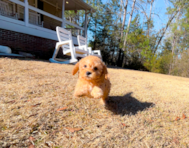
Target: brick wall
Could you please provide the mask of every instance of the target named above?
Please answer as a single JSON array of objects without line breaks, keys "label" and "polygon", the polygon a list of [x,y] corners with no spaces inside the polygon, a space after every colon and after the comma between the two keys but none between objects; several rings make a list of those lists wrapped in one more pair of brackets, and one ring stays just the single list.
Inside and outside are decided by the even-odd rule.
[{"label": "brick wall", "polygon": [[[11,48],[13,53],[17,53],[20,51],[30,53],[35,55],[35,57],[43,59],[48,59],[52,57],[55,47],[55,45],[57,41],[52,40],[34,36],[25,34],[12,31],[8,30],[0,29],[0,45],[2,45],[7,46]],[[60,53],[59,53],[60,56],[62,54]],[[61,50],[59,51],[61,52]]]}]

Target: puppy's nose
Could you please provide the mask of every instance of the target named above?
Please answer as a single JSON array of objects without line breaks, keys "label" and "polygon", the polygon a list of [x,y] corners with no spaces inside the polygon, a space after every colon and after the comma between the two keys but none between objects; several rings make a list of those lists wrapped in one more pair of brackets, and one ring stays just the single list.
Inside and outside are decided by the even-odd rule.
[{"label": "puppy's nose", "polygon": [[88,77],[91,73],[92,72],[86,72],[86,74]]}]

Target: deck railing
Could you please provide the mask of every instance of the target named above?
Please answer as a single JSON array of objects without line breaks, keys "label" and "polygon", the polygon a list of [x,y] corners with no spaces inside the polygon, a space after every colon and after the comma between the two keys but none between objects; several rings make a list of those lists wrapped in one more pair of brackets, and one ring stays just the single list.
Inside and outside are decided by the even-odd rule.
[{"label": "deck railing", "polygon": [[[39,9],[30,5],[29,6],[28,0],[24,0],[24,2],[17,0],[8,0],[16,4],[24,7],[24,20],[23,20],[25,24],[25,26],[31,26],[29,27],[33,26],[34,24],[32,25],[30,22],[29,17],[31,17],[31,11],[38,12],[35,14],[39,14],[38,13],[43,15],[60,22],[62,27],[66,28],[66,26],[72,26],[68,29],[72,30],[72,32],[75,32],[81,35],[83,35],[85,30],[86,29],[78,25],[72,23],[68,21],[64,18],[64,6],[62,6],[62,14],[63,18],[58,17],[53,15],[49,13]],[[37,26],[34,26],[39,29],[43,29],[42,26],[43,26],[42,23]],[[64,3],[64,0],[63,1]],[[79,30],[81,31],[78,31]]]}]

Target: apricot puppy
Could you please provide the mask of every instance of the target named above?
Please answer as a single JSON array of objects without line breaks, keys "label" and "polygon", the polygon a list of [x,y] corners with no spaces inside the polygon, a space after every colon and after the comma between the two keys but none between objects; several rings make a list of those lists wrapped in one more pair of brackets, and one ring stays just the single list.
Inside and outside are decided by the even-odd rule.
[{"label": "apricot puppy", "polygon": [[103,63],[101,59],[95,56],[88,56],[86,57],[81,59],[74,67],[72,73],[74,76],[79,70],[79,78],[76,85],[74,95],[75,97],[79,97],[84,96],[91,97],[97,99],[102,99],[103,103],[105,103],[110,91],[111,84],[108,76],[108,72],[106,67],[104,63]]}]

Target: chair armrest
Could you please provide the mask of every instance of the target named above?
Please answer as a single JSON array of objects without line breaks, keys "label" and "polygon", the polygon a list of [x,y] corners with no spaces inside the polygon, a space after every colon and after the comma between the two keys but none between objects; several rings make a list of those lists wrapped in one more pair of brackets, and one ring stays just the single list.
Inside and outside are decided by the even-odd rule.
[{"label": "chair armrest", "polygon": [[76,47],[82,50],[85,49],[83,50],[87,51],[87,46],[85,45],[81,45],[83,46],[78,46]]},{"label": "chair armrest", "polygon": [[80,54],[88,54],[88,51],[87,51],[82,48],[74,47],[75,53],[80,52]]},{"label": "chair armrest", "polygon": [[101,54],[100,50],[93,50],[93,53],[97,54],[101,56]]},{"label": "chair armrest", "polygon": [[87,48],[89,52],[89,54],[90,54],[94,53],[92,52],[92,48],[90,47]]},{"label": "chair armrest", "polygon": [[85,48],[86,46],[87,45],[84,45],[80,46],[76,46],[78,47]]},{"label": "chair armrest", "polygon": [[70,46],[72,44],[72,40],[66,40],[68,41],[57,42],[56,44],[56,48],[60,48],[58,47],[69,44]]},{"label": "chair armrest", "polygon": [[69,44],[73,41],[72,40],[68,40],[66,41],[58,42],[57,41],[56,46],[59,46],[57,47],[64,45]]}]

